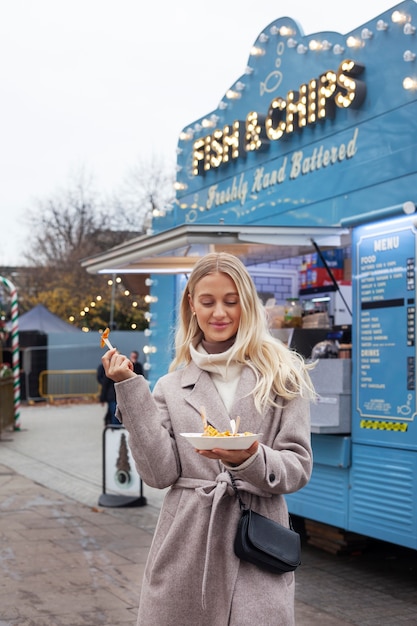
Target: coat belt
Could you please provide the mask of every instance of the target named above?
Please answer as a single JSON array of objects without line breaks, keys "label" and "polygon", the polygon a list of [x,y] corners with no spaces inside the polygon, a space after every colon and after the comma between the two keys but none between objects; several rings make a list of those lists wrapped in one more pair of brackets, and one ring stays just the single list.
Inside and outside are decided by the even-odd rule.
[{"label": "coat belt", "polygon": [[[206,608],[207,589],[210,588],[208,582],[210,572],[214,570],[210,566],[210,560],[214,557],[212,547],[215,535],[216,535],[215,526],[217,508],[221,500],[226,494],[230,496],[235,496],[233,488],[231,484],[230,476],[227,471],[222,471],[217,475],[215,480],[211,480],[181,477],[172,485],[172,489],[194,489],[201,502],[202,506],[211,508],[207,537],[202,586],[202,608]],[[227,601],[231,602],[231,597],[238,571],[239,561],[237,559],[227,564],[229,571],[225,572],[225,578],[230,584]],[[271,497],[271,494],[263,491],[244,481],[236,479],[237,487],[242,490],[260,496],[267,497]]]}]

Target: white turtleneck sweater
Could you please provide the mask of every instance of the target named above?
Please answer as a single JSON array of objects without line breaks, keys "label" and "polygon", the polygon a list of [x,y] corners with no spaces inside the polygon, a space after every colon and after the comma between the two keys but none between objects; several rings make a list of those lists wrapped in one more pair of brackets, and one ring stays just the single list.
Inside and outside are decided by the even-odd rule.
[{"label": "white turtleneck sweater", "polygon": [[215,354],[208,354],[201,343],[195,349],[191,344],[190,351],[192,359],[199,368],[209,372],[212,380],[228,412],[230,412],[239,380],[243,365],[239,363],[232,362],[227,367],[227,362],[233,347],[224,352]]},{"label": "white turtleneck sweater", "polygon": [[[243,367],[241,363],[232,362],[227,366],[227,361],[233,347],[221,353],[208,354],[200,342],[195,349],[191,344],[190,349],[191,358],[199,368],[209,372],[215,386],[229,414],[234,398],[236,390]],[[241,470],[249,466],[255,459],[259,452],[259,448],[257,452],[237,467],[224,462],[223,463],[226,469]]]}]

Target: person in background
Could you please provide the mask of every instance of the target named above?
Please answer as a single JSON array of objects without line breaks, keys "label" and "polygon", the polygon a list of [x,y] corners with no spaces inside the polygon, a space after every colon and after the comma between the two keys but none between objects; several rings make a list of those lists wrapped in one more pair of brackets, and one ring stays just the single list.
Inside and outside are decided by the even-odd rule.
[{"label": "person in background", "polygon": [[[294,626],[294,572],[273,575],[239,559],[234,552],[233,543],[241,513],[231,482],[232,475],[246,505],[261,514],[287,526],[289,522],[285,494],[295,492],[308,483],[312,469],[312,454],[310,442],[310,403],[316,396],[308,371],[313,366],[270,334],[264,309],[248,271],[238,257],[225,253],[210,253],[197,261],[189,277],[181,299],[174,357],[169,373],[159,378],[152,392],[144,378],[135,374],[130,359],[113,349],[103,354],[102,361],[107,375],[115,381],[118,417],[129,432],[129,444],[139,472],[145,483],[155,488],[169,488],[165,496],[144,572],[137,626],[166,626],[171,623],[186,626],[245,626],[254,622],[264,626]],[[230,420],[240,417],[240,432],[259,433],[259,439],[246,450],[195,450],[181,433],[203,432],[202,413],[206,414],[209,424],[221,432],[231,429]]]},{"label": "person in background", "polygon": [[116,397],[114,385],[114,381],[106,376],[105,370],[102,363],[97,367],[97,379],[101,387],[99,397],[99,401],[102,405],[107,404],[107,410],[104,419],[105,425],[120,425],[120,421],[116,418]]},{"label": "person in background", "polygon": [[143,375],[144,375],[143,367],[139,360],[139,352],[135,350],[130,352],[130,361],[132,362],[133,366],[133,370],[136,374]]}]

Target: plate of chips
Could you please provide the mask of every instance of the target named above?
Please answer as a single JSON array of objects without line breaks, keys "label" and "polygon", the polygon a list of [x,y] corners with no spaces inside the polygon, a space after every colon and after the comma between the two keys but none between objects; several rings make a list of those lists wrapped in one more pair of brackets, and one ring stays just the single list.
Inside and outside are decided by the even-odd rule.
[{"label": "plate of chips", "polygon": [[236,434],[234,435],[230,434],[226,435],[221,433],[216,436],[210,436],[199,433],[179,433],[195,448],[201,450],[223,449],[228,450],[244,450],[249,448],[261,436],[258,434],[248,433]]}]

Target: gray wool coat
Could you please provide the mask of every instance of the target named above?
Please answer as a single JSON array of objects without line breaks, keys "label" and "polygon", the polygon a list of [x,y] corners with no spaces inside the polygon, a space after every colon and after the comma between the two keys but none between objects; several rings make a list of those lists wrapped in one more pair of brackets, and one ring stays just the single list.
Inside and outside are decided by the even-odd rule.
[{"label": "gray wool coat", "polygon": [[277,575],[264,572],[252,565],[241,561],[234,554],[233,541],[241,511],[226,469],[219,461],[203,458],[180,433],[202,431],[200,408],[205,406],[208,421],[221,432],[230,428],[229,418],[241,417],[240,430],[261,433],[259,451],[254,461],[243,469],[233,468],[233,473],[244,502],[258,512],[288,526],[288,512],[283,494],[294,492],[308,483],[312,467],[309,402],[301,398],[282,402],[280,408],[271,407],[262,414],[258,413],[249,394],[255,384],[255,375],[248,366],[243,368],[229,416],[208,372],[193,363],[184,368],[163,376],[151,393],[147,382],[141,375],[115,384],[119,418],[129,433],[129,443],[139,474],[147,485],[157,488],[170,487],[165,496],[145,569],[138,616],[138,626],[242,626],[255,623],[265,626],[292,626],[294,622],[294,572]]}]

